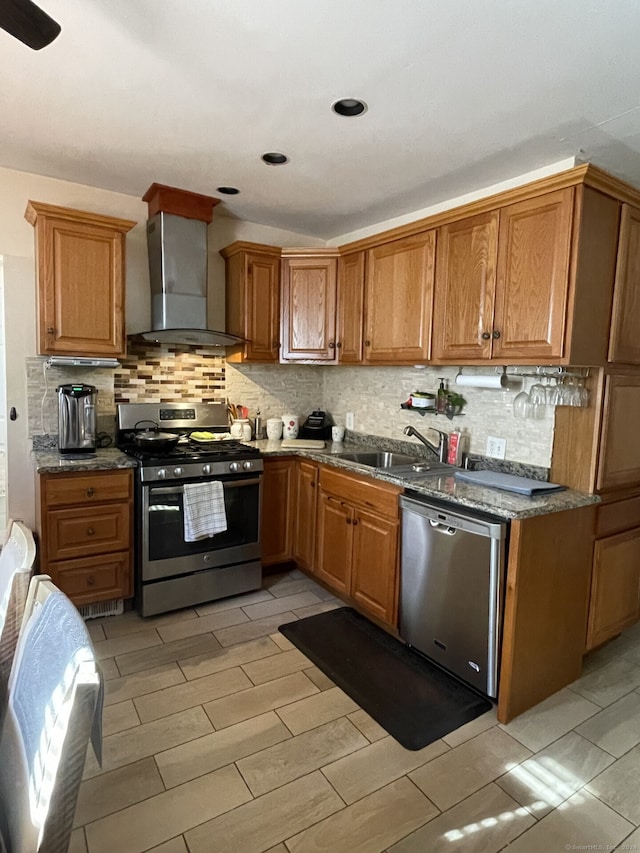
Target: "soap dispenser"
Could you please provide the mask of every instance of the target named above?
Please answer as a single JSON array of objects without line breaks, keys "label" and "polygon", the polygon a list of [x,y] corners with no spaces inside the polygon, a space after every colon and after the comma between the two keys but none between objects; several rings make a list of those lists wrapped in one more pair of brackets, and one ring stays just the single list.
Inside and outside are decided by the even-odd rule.
[{"label": "soap dispenser", "polygon": [[445,386],[445,380],[441,376],[440,381],[440,385],[436,397],[436,414],[445,414],[446,410],[447,398],[447,392]]}]

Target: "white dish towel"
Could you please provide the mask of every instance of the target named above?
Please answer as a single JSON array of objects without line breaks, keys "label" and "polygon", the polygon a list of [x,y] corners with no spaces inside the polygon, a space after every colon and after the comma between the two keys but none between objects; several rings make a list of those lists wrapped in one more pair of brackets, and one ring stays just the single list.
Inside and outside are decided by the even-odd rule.
[{"label": "white dish towel", "polygon": [[227,529],[227,523],[224,499],[224,489],[222,481],[207,481],[207,482],[184,485],[184,538],[186,542],[194,542],[207,537],[211,537]]}]

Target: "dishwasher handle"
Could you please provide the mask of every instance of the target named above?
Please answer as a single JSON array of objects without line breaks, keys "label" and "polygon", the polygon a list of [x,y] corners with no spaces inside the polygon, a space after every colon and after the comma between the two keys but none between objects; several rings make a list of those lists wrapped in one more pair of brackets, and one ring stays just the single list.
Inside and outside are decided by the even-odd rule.
[{"label": "dishwasher handle", "polygon": [[452,536],[456,534],[457,529],[455,528],[432,519],[429,519],[429,524],[435,531],[444,535]]}]

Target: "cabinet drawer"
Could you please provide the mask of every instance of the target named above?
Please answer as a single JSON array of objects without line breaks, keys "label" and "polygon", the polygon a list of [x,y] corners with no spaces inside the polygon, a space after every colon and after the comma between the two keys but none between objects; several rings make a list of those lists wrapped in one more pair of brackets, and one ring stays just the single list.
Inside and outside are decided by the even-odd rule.
[{"label": "cabinet drawer", "polygon": [[76,474],[60,474],[42,475],[42,485],[44,493],[44,499],[48,507],[95,503],[102,501],[127,501],[131,498],[133,483],[132,470],[124,469],[116,471],[86,471]]},{"label": "cabinet drawer", "polygon": [[130,469],[109,471],[85,472],[74,474],[64,474],[42,475],[41,480],[47,507],[92,504],[104,501],[129,500],[132,494],[132,473]]},{"label": "cabinet drawer", "polygon": [[128,504],[110,504],[93,507],[53,510],[47,513],[46,527],[47,531],[45,545],[49,561],[85,556],[126,549],[130,548],[130,513]]},{"label": "cabinet drawer", "polygon": [[640,496],[597,506],[596,525],[596,537],[602,537],[634,527],[640,527]]},{"label": "cabinet drawer", "polygon": [[53,581],[78,605],[104,600],[129,597],[133,594],[129,551],[101,556],[49,564],[48,569]]},{"label": "cabinet drawer", "polygon": [[370,509],[374,509],[380,513],[394,518],[398,516],[398,496],[402,490],[397,487],[369,478],[351,475],[331,468],[320,466],[320,485],[323,491],[333,494],[352,503],[359,504]]}]

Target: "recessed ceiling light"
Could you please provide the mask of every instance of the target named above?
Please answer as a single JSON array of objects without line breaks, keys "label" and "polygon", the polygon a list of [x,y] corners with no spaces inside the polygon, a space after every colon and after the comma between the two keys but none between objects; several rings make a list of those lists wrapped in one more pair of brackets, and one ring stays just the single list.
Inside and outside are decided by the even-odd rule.
[{"label": "recessed ceiling light", "polygon": [[222,186],[218,187],[216,191],[223,194],[234,195],[239,194],[240,190],[234,187]]},{"label": "recessed ceiling light", "polygon": [[332,110],[339,115],[347,117],[353,117],[358,116],[366,112],[368,108],[366,103],[361,100],[353,98],[344,98],[335,102],[332,106]]},{"label": "recessed ceiling light", "polygon": [[284,154],[276,152],[269,152],[264,154],[263,154],[261,159],[268,165],[282,165],[288,162],[289,158]]}]

